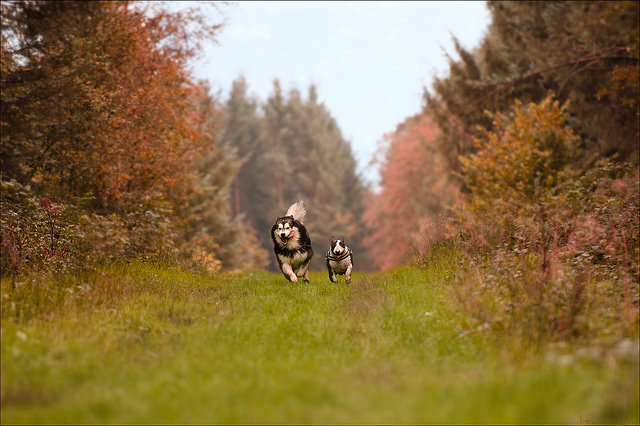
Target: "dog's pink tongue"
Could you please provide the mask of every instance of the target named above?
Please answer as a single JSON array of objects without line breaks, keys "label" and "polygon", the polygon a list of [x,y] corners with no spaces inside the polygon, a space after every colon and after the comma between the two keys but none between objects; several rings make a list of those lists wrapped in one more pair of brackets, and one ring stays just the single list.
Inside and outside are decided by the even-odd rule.
[{"label": "dog's pink tongue", "polygon": [[289,238],[293,237],[293,236],[295,233],[293,229],[292,229],[289,234],[288,237]]}]

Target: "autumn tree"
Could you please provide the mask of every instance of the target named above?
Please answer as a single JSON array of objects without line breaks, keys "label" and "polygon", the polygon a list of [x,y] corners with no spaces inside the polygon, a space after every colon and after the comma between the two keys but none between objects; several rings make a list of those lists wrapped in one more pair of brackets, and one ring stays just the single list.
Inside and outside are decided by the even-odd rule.
[{"label": "autumn tree", "polygon": [[180,42],[182,22],[176,16],[161,12],[151,15],[126,3],[90,2],[17,2],[10,5],[3,4],[3,20],[11,26],[4,33],[3,61],[10,65],[3,69],[3,170],[24,182],[34,179],[49,191],[66,196],[93,194],[96,207],[105,211],[121,211],[142,198],[165,193],[182,177],[191,157],[199,148],[200,137],[194,126],[194,117],[188,108],[188,99],[193,90],[186,68],[186,60],[192,53],[190,46]]},{"label": "autumn tree", "polygon": [[[24,211],[18,198],[9,193],[12,188],[23,188],[37,196],[54,198],[73,224],[79,226],[77,255],[94,252],[123,257],[143,257],[163,251],[175,256],[199,249],[231,269],[241,264],[232,246],[242,246],[247,237],[230,230],[237,228],[228,207],[228,188],[235,166],[224,150],[216,148],[213,128],[217,114],[215,106],[203,93],[206,89],[193,82],[187,64],[198,51],[198,40],[216,35],[221,25],[210,23],[191,11],[172,12],[155,3],[18,1],[2,3],[2,154],[2,180],[12,184],[3,186],[3,211]],[[18,222],[3,222],[3,244],[14,244],[9,236],[22,227]],[[202,205],[207,206],[206,218],[194,216]],[[208,175],[202,176],[197,173],[203,165],[211,168]],[[205,194],[204,187],[217,187],[216,192]],[[206,239],[206,244],[198,248],[193,245]],[[208,226],[193,229],[204,222]]]},{"label": "autumn tree", "polygon": [[561,101],[570,100],[568,124],[580,135],[585,148],[584,164],[595,156],[612,156],[637,163],[638,143],[637,99],[639,95],[638,76],[638,2],[539,2],[487,2],[492,21],[480,46],[470,51],[455,43],[458,60],[449,58],[449,75],[434,79],[432,91],[425,92],[425,107],[442,130],[441,145],[454,171],[460,171],[458,156],[474,151],[473,138],[478,136],[477,126],[486,127],[492,124],[483,111],[506,112],[515,98],[525,102],[540,102],[551,90]]},{"label": "autumn tree", "polygon": [[433,232],[437,233],[438,216],[445,213],[447,207],[456,199],[457,185],[450,179],[446,161],[439,151],[436,142],[440,131],[428,116],[420,114],[409,118],[397,126],[396,130],[385,135],[381,148],[383,152],[383,159],[380,165],[381,175],[381,191],[369,201],[366,216],[371,233],[365,240],[372,252],[376,265],[383,270],[402,264],[413,258],[419,248],[425,244],[425,239],[434,238]]}]

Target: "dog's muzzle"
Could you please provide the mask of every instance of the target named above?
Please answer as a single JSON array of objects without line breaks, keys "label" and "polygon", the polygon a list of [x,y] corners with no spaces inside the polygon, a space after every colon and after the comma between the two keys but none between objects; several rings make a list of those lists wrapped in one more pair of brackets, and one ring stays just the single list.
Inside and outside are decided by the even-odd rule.
[{"label": "dog's muzzle", "polygon": [[286,245],[290,239],[294,236],[295,233],[294,230],[291,230],[288,234],[285,232],[283,232],[279,233],[280,238],[283,242]]}]

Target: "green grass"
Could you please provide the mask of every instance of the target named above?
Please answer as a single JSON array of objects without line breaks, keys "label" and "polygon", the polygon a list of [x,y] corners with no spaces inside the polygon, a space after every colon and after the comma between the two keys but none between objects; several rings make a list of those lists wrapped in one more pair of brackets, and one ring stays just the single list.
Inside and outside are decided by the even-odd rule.
[{"label": "green grass", "polygon": [[[577,347],[535,350],[521,348],[518,342],[500,339],[470,325],[450,299],[441,269],[402,268],[386,274],[354,274],[352,285],[330,283],[324,273],[311,273],[311,284],[291,284],[280,275],[263,272],[218,276],[197,275],[157,266],[138,264],[40,282],[24,282],[13,294],[9,282],[2,283],[2,424],[65,423],[69,424],[212,423],[396,423],[638,423],[638,362],[608,351],[595,356],[581,356]],[[36,292],[27,286],[48,288]],[[20,310],[20,304],[29,304],[32,308]]]}]

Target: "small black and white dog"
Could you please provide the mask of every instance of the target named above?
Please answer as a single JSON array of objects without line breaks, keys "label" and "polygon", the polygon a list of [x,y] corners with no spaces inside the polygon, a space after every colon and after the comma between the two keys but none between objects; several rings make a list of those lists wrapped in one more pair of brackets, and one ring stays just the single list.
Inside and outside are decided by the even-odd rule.
[{"label": "small black and white dog", "polygon": [[309,268],[313,254],[310,237],[305,227],[302,222],[305,217],[307,212],[303,201],[298,201],[290,206],[286,212],[285,216],[277,218],[271,230],[271,234],[274,245],[274,252],[280,268],[285,277],[292,282],[297,282],[299,277],[303,277],[304,281],[309,282],[308,273]]},{"label": "small black and white dog", "polygon": [[346,244],[344,238],[335,240],[332,236],[330,248],[326,255],[326,262],[329,275],[329,279],[333,282],[337,282],[337,278],[336,274],[345,275],[345,281],[348,285],[351,281],[351,274],[353,267],[353,253]]}]

